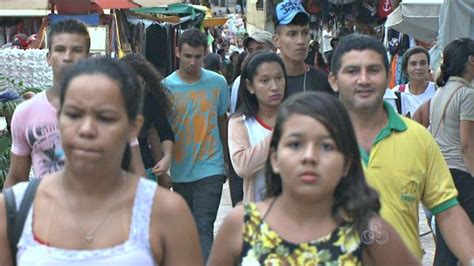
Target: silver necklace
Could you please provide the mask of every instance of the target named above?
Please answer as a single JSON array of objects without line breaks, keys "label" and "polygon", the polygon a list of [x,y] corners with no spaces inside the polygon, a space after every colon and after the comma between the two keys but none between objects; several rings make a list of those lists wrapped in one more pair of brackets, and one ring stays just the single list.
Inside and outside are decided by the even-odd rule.
[{"label": "silver necklace", "polygon": [[[87,232],[79,222],[79,219],[74,219],[78,228],[79,229],[81,234],[84,234],[84,239],[89,245],[93,242],[95,235],[95,234],[98,230],[110,216],[114,207],[117,204],[106,204],[108,205],[112,205],[108,209],[107,214],[103,216],[99,223],[89,232]],[[70,213],[70,215],[74,217],[75,216],[70,207],[71,205],[68,199],[64,182],[64,178],[62,178],[62,182],[63,190],[64,195],[66,204],[69,205],[67,208]],[[122,184],[120,190],[121,193],[123,189],[128,178],[125,174],[121,179],[122,180]]]}]

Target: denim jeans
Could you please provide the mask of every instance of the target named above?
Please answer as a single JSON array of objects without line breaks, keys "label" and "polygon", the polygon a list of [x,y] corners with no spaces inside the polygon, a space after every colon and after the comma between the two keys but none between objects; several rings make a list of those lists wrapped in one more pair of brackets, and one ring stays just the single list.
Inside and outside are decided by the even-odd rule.
[{"label": "denim jeans", "polygon": [[173,183],[173,190],[181,195],[186,201],[192,212],[198,230],[201,249],[205,264],[206,263],[213,243],[214,235],[214,223],[216,219],[218,209],[220,202],[222,191],[224,176],[222,175],[214,175],[193,182],[185,183]]},{"label": "denim jeans", "polygon": [[[474,222],[474,179],[469,173],[456,169],[450,169],[450,171],[459,194],[457,198],[461,206],[467,214],[471,221]],[[435,256],[433,265],[438,266],[453,265],[457,265],[458,260],[454,255],[449,249],[446,242],[443,238],[440,230],[438,226],[436,226],[436,240],[437,238]]]}]

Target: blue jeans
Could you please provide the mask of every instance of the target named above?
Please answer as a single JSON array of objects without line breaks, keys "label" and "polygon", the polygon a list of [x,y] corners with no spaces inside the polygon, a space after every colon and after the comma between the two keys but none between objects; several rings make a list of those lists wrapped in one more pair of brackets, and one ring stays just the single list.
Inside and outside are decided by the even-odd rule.
[{"label": "blue jeans", "polygon": [[201,249],[205,264],[206,263],[213,243],[214,235],[214,226],[221,197],[224,177],[223,175],[214,175],[193,182],[185,183],[173,183],[173,190],[181,195],[186,201],[192,212],[198,230]]}]

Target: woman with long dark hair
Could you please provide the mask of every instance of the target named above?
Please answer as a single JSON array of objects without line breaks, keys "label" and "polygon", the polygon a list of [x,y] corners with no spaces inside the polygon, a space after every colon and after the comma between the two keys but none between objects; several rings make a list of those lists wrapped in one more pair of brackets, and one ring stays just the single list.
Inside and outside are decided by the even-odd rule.
[{"label": "woman with long dark hair", "polygon": [[268,153],[269,143],[278,108],[286,96],[286,73],[283,62],[278,55],[270,52],[258,52],[246,58],[241,75],[241,80],[239,90],[239,99],[237,103],[237,111],[230,120],[228,134],[229,151],[233,168],[239,177],[243,178],[243,202],[262,200],[264,195],[265,185],[263,167]]},{"label": "woman with long dark hair", "polygon": [[[159,182],[159,184],[169,188],[170,182],[167,173],[169,169],[174,143],[174,134],[168,121],[167,116],[171,109],[170,97],[166,90],[161,83],[163,78],[161,74],[153,65],[142,56],[138,54],[130,54],[121,59],[130,66],[137,74],[141,82],[145,89],[145,94],[143,106],[144,123],[139,135],[138,139],[140,146],[140,151],[148,178]],[[151,141],[149,143],[149,139],[157,136],[154,134],[150,135],[150,130],[154,128],[158,134],[161,144],[162,155],[159,147],[155,147],[155,142]]]},{"label": "woman with long dark hair", "polygon": [[[444,48],[440,75],[436,81],[439,88],[431,100],[430,112],[431,131],[447,163],[459,194],[457,198],[460,204],[470,218],[471,222],[474,222],[474,119],[474,90],[473,86],[474,76],[474,40],[468,38],[456,39]],[[437,226],[436,231],[437,241],[434,265],[456,265],[457,259],[446,244],[441,232]]]}]

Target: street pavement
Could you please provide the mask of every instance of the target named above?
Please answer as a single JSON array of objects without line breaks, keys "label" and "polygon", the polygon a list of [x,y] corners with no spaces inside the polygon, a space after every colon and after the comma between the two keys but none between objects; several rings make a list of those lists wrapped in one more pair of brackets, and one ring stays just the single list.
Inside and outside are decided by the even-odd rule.
[{"label": "street pavement", "polygon": [[[229,212],[232,208],[229,189],[227,181],[223,186],[223,190],[220,204],[214,228],[214,231],[216,234],[218,230],[225,217]],[[423,256],[422,265],[425,266],[432,265],[435,249],[435,245],[433,239],[432,234],[428,234],[420,238],[422,247],[426,254]],[[419,209],[420,211],[419,215],[420,219],[419,225],[420,231],[420,235],[430,230],[427,223],[424,215],[422,206],[420,205]]]}]

